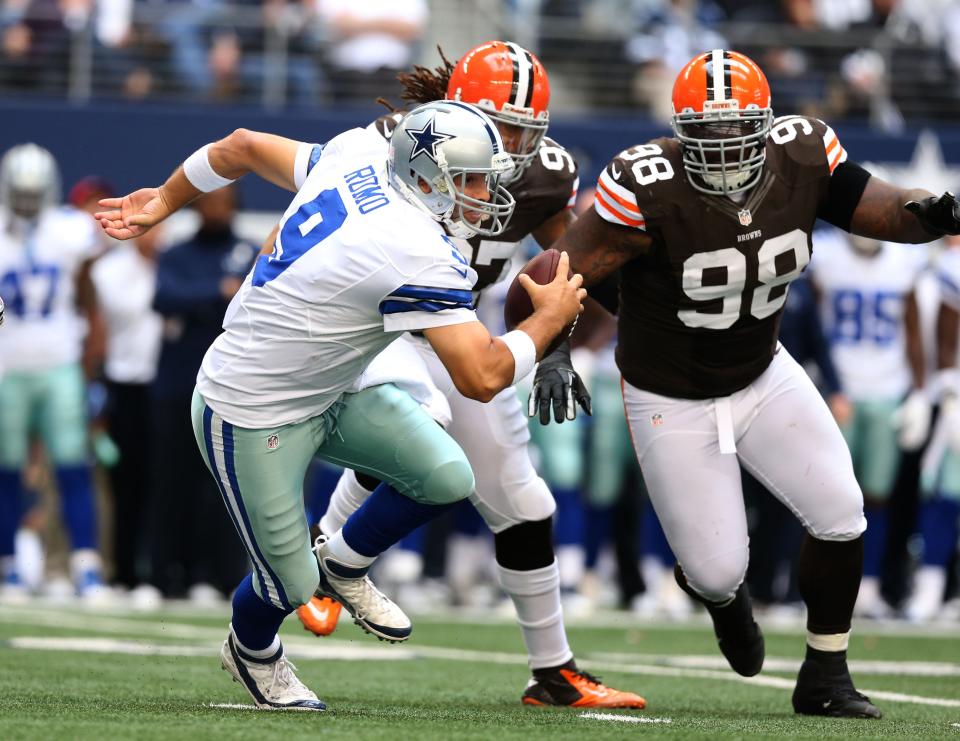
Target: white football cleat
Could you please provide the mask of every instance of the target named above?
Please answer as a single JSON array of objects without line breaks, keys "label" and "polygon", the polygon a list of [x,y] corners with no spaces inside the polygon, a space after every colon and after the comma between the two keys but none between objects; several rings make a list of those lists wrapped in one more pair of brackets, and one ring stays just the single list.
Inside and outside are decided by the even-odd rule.
[{"label": "white football cleat", "polygon": [[247,690],[258,709],[270,710],[324,711],[327,706],[308,688],[298,679],[294,672],[296,668],[285,656],[282,646],[272,659],[262,662],[241,657],[232,629],[221,650],[221,667]]},{"label": "white football cleat", "polygon": [[377,588],[366,574],[368,569],[349,566],[338,561],[329,553],[326,536],[321,535],[315,540],[314,550],[320,569],[320,580],[316,595],[336,599],[353,617],[355,623],[367,632],[387,642],[401,642],[408,639],[412,631],[412,623],[406,614]]}]

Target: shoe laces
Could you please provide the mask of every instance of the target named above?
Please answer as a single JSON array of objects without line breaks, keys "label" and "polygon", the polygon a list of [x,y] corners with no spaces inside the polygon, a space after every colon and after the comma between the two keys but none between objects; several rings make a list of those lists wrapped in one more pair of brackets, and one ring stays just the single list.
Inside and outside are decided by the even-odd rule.
[{"label": "shoe laces", "polygon": [[284,654],[273,664],[273,669],[271,683],[268,691],[271,695],[275,695],[274,688],[289,689],[291,688],[308,690],[295,674],[296,668],[292,661],[288,660]]},{"label": "shoe laces", "polygon": [[573,675],[586,681],[588,684],[598,688],[603,686],[602,682],[599,677],[588,672],[580,670],[570,670]]},{"label": "shoe laces", "polygon": [[[393,603],[377,588],[369,577],[365,576],[357,580],[348,580],[348,582],[356,582],[356,584],[349,583],[347,588],[351,591],[351,596],[359,597],[363,596],[365,601],[371,608],[387,611]],[[366,616],[358,614],[357,617],[361,618]]]}]

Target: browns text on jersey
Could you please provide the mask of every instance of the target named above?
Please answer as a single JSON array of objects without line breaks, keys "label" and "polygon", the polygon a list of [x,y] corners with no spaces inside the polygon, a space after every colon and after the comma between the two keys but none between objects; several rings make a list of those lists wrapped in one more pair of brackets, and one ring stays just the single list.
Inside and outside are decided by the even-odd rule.
[{"label": "browns text on jersey", "polygon": [[698,192],[684,175],[680,143],[666,137],[622,151],[608,165],[599,179],[595,209],[607,221],[645,230],[654,240],[649,251],[621,268],[620,336],[632,339],[618,346],[617,361],[627,383],[671,397],[710,398],[729,395],[751,383],[768,365],[776,351],[779,321],[789,284],[806,268],[811,256],[811,234],[826,194],[831,173],[847,156],[831,127],[816,119],[790,115],[775,121],[766,143],[766,163],[761,179],[739,202],[731,197]]}]

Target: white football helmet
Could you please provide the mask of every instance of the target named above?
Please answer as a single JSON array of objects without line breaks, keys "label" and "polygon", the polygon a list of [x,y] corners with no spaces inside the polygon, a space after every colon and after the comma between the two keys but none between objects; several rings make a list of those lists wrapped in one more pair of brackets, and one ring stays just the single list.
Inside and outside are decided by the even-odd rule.
[{"label": "white football helmet", "polygon": [[[475,106],[454,101],[437,101],[415,107],[398,123],[390,139],[388,167],[392,184],[413,204],[444,225],[452,236],[467,238],[477,235],[492,236],[502,233],[506,228],[515,206],[514,198],[501,183],[501,178],[514,170],[513,160],[504,148],[501,136],[490,118]],[[476,174],[483,176],[489,193],[489,201],[465,195],[467,176]],[[474,223],[465,218],[466,211],[481,213],[484,219]],[[421,181],[429,185],[429,192],[423,192]]]},{"label": "white football helmet", "polygon": [[53,156],[48,150],[33,143],[28,143],[11,147],[0,160],[0,206],[18,216],[27,219],[36,218],[42,210],[56,206],[60,197],[60,177],[57,164]]}]

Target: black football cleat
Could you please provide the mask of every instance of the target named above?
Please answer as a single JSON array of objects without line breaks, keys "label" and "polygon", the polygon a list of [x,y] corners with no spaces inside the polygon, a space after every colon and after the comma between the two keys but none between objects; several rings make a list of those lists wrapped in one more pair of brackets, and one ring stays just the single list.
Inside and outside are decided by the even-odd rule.
[{"label": "black football cleat", "polygon": [[696,601],[705,606],[713,621],[714,631],[718,641],[719,648],[733,670],[742,676],[749,677],[756,675],[761,671],[765,655],[765,643],[761,629],[753,618],[751,601],[746,583],[740,585],[733,600],[722,606],[708,601],[694,591],[688,584],[679,563],[675,567],[675,577],[679,586]]},{"label": "black football cleat", "polygon": [[878,719],[882,717],[881,711],[864,695],[855,689],[845,662],[838,667],[827,667],[820,662],[808,658],[802,664],[792,698],[794,710],[799,714],[846,718]]}]

